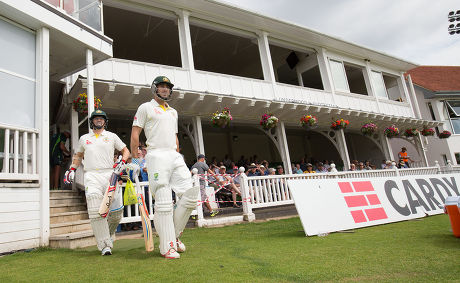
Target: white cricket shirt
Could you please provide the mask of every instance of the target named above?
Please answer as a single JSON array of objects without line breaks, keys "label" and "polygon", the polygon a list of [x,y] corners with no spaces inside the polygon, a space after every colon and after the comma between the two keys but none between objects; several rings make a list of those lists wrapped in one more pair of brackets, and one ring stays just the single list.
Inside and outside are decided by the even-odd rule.
[{"label": "white cricket shirt", "polygon": [[114,164],[114,153],[115,149],[120,151],[126,146],[117,135],[111,132],[104,130],[100,135],[96,136],[97,135],[93,132],[86,134],[80,137],[79,141],[79,145],[76,151],[84,153],[84,158],[82,162],[86,171],[108,169],[112,169]]},{"label": "white cricket shirt", "polygon": [[143,128],[147,139],[146,143],[147,145],[147,149],[168,149],[177,150],[176,135],[178,132],[178,116],[177,111],[168,105],[165,109],[153,99],[149,102],[147,102],[140,105],[134,118],[133,125]]}]

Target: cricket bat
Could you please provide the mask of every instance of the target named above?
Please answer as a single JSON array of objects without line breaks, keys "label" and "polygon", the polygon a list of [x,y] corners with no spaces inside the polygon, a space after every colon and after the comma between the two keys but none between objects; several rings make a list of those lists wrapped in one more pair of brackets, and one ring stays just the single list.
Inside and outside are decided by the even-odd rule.
[{"label": "cricket bat", "polygon": [[141,189],[139,184],[139,180],[137,175],[134,176],[136,186],[137,196],[139,211],[140,212],[144,238],[145,244],[145,248],[147,252],[150,252],[154,250],[153,234],[152,230],[151,223],[143,195],[141,192]]},{"label": "cricket bat", "polygon": [[101,217],[106,218],[109,213],[110,209],[116,189],[117,186],[118,174],[114,173],[112,173],[109,183],[108,189],[105,192],[101,205],[99,209],[99,213]]}]

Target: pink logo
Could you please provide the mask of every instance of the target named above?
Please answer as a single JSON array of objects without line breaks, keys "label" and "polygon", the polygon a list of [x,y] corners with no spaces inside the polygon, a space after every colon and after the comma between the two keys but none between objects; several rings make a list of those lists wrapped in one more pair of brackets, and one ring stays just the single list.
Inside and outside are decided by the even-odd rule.
[{"label": "pink logo", "polygon": [[371,182],[369,181],[362,181],[360,182],[338,182],[339,187],[344,196],[345,201],[350,209],[351,216],[353,217],[355,223],[360,223],[374,221],[383,219],[387,219],[388,217],[377,195]]},{"label": "pink logo", "polygon": [[159,112],[159,110],[155,108],[154,110],[156,114],[160,114],[161,115],[162,114],[160,110]]},{"label": "pink logo", "polygon": [[86,144],[92,144],[92,142],[88,140],[86,140]]}]

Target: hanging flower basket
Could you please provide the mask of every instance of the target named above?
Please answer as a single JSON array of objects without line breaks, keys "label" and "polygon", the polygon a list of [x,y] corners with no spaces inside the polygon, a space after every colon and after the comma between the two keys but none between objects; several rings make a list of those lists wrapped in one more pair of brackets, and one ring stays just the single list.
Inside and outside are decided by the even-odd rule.
[{"label": "hanging flower basket", "polygon": [[389,138],[397,137],[399,134],[400,133],[398,128],[394,125],[393,125],[389,127],[387,127],[384,131],[384,135]]},{"label": "hanging flower basket", "polygon": [[361,133],[366,136],[371,136],[376,132],[378,128],[377,125],[371,122],[362,125],[361,129]]},{"label": "hanging flower basket", "polygon": [[220,112],[216,111],[216,112],[212,114],[211,120],[212,124],[214,127],[225,128],[230,122],[233,119],[231,114],[230,113],[230,109],[227,107],[226,107]]},{"label": "hanging flower basket", "polygon": [[415,128],[409,128],[411,129],[406,129],[403,134],[404,136],[409,137],[414,137],[418,136],[420,132]]},{"label": "hanging flower basket", "polygon": [[[87,95],[86,93],[82,93],[78,95],[77,99],[73,100],[73,109],[79,113],[84,114],[88,114],[88,100]],[[102,103],[100,99],[96,96],[94,96],[94,108],[97,109],[101,108],[102,107]]]},{"label": "hanging flower basket", "polygon": [[315,116],[306,114],[308,115],[306,115],[302,116],[300,120],[302,126],[307,129],[312,129],[316,127],[317,125],[317,119]]},{"label": "hanging flower basket", "polygon": [[421,132],[422,135],[425,136],[433,136],[435,135],[435,131],[431,128],[423,128]]},{"label": "hanging flower basket", "polygon": [[330,129],[336,130],[345,129],[349,124],[349,120],[339,119],[332,122],[330,127],[332,128]]},{"label": "hanging flower basket", "polygon": [[276,127],[278,123],[279,119],[272,114],[263,114],[260,121],[260,125],[266,130],[268,130]]},{"label": "hanging flower basket", "polygon": [[438,137],[441,139],[446,139],[450,137],[451,136],[451,132],[447,131],[444,131],[440,133]]}]

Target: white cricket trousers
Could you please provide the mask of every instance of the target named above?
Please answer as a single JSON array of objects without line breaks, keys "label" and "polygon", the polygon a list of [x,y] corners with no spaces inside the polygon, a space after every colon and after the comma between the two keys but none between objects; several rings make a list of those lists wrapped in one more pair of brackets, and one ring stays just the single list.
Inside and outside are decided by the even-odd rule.
[{"label": "white cricket trousers", "polygon": [[86,171],[84,175],[84,182],[88,213],[93,231],[99,251],[106,247],[112,248],[116,229],[122,217],[123,207],[122,191],[120,186],[117,186],[111,206],[109,214],[106,218],[102,218],[99,214],[99,209],[103,199],[103,197],[109,185],[109,180],[113,172],[112,168],[107,170],[90,171]]},{"label": "white cricket trousers", "polygon": [[[153,197],[155,198],[155,206],[154,221],[155,227],[160,239],[160,253],[165,254],[172,248],[177,250],[176,243],[176,239],[183,230],[191,212],[190,207],[195,207],[197,203],[197,196],[189,198],[186,197],[192,188],[193,184],[190,171],[187,167],[181,154],[172,149],[155,149],[149,150],[145,158],[147,163],[147,167],[149,182],[149,188]],[[172,191],[176,192],[176,198],[184,198],[183,205],[180,200],[176,205],[176,210],[173,209]]]}]

